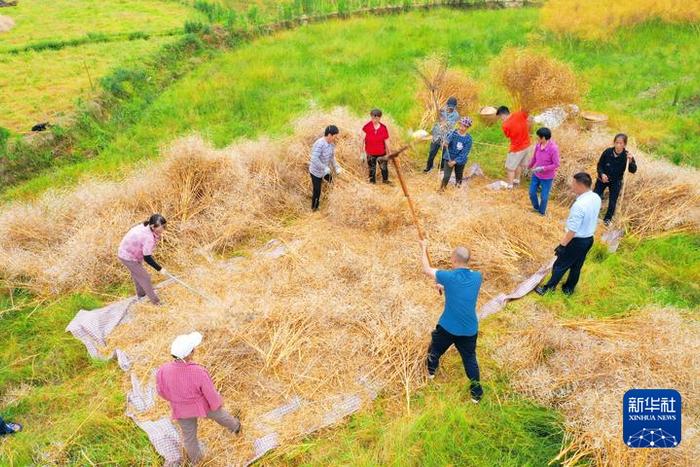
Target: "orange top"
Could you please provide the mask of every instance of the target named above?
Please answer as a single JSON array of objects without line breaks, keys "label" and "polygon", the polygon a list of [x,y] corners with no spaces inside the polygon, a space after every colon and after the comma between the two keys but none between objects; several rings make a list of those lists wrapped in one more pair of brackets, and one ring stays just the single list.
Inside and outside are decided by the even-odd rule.
[{"label": "orange top", "polygon": [[516,152],[524,150],[530,146],[530,138],[527,119],[529,114],[525,111],[519,111],[511,114],[503,123],[502,128],[505,136],[509,138],[511,142],[509,150],[511,152]]}]

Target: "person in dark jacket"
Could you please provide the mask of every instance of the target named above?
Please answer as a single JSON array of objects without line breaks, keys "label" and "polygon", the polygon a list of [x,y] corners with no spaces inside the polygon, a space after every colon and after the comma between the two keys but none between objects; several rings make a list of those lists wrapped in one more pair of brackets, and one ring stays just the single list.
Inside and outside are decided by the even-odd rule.
[{"label": "person in dark jacket", "polygon": [[627,138],[626,134],[620,133],[615,136],[614,141],[614,146],[604,150],[597,164],[597,171],[598,177],[593,191],[602,198],[605,188],[609,189],[609,198],[608,207],[604,217],[604,222],[606,226],[610,224],[615,212],[618,198],[622,188],[624,174],[627,169],[631,173],[637,172],[637,166],[634,157],[626,150]]}]

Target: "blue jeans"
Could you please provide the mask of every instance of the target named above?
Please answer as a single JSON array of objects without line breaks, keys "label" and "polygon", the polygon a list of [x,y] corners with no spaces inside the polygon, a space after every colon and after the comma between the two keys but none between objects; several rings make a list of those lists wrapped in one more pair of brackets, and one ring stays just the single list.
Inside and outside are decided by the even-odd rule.
[{"label": "blue jeans", "polygon": [[[529,195],[533,208],[543,215],[545,214],[549,195],[553,181],[553,179],[546,180],[540,179],[535,175],[533,174],[529,190]],[[537,194],[538,188],[541,188],[541,193],[539,199]]]}]

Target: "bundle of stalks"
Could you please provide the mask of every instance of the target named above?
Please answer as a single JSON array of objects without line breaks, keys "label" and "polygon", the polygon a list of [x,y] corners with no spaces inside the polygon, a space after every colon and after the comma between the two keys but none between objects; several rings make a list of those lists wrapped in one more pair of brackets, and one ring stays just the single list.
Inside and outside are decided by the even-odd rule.
[{"label": "bundle of stalks", "polygon": [[456,70],[448,69],[448,58],[444,55],[437,54],[428,57],[419,63],[416,69],[423,85],[418,92],[417,99],[422,104],[424,111],[420,124],[420,128],[430,128],[438,119],[440,110],[446,103],[449,97],[453,96],[457,98],[459,112],[464,115],[477,111],[479,87],[477,82],[469,77],[464,73]]},{"label": "bundle of stalks", "polygon": [[[636,174],[626,173],[624,180],[624,194],[618,202],[618,208],[615,218],[617,224],[625,227],[635,234],[644,237],[672,231],[697,230],[700,226],[700,189],[696,183],[700,175],[696,169],[676,166],[668,162],[648,156],[632,144],[628,144],[628,149],[637,162],[638,170]],[[582,132],[571,126],[557,128],[553,134],[561,153],[561,165],[554,183],[555,192],[563,204],[571,203],[572,196],[568,187],[572,175],[580,171],[587,171],[595,180],[597,176],[596,165],[601,153],[612,144],[613,137],[607,134]]]},{"label": "bundle of stalks", "polygon": [[[609,416],[620,412],[623,393],[629,388],[676,388],[688,400],[698,400],[700,389],[696,383],[700,357],[700,327],[696,321],[685,320],[675,309],[647,309],[625,318],[558,320],[549,312],[533,305],[505,323],[514,330],[503,338],[494,356],[512,375],[516,388],[538,402],[562,411],[565,417],[566,441],[557,459],[565,465],[575,465],[583,459],[592,459],[596,465],[693,465],[700,457],[697,430],[685,429],[682,445],[675,449],[629,449],[620,438],[622,431],[620,416]],[[683,404],[684,427],[695,427],[700,420],[697,406]]]},{"label": "bundle of stalks", "polygon": [[517,107],[532,112],[540,111],[557,105],[574,104],[579,101],[582,90],[572,69],[566,64],[552,58],[544,53],[528,49],[507,48],[494,61],[494,75],[511,95]]}]

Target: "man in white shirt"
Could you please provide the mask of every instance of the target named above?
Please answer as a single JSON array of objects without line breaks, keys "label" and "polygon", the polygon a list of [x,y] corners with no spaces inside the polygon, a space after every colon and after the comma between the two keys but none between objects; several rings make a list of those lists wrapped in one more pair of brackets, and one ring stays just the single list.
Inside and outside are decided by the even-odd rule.
[{"label": "man in white shirt", "polygon": [[566,224],[566,232],[560,243],[555,250],[556,260],[552,269],[552,275],[546,284],[535,288],[536,293],[543,295],[548,292],[555,289],[565,273],[569,271],[568,277],[561,290],[569,296],[573,293],[579,278],[581,270],[588,252],[592,246],[601,206],[601,198],[591,190],[592,182],[591,176],[583,171],[573,175],[572,190],[578,197],[571,208]]}]

